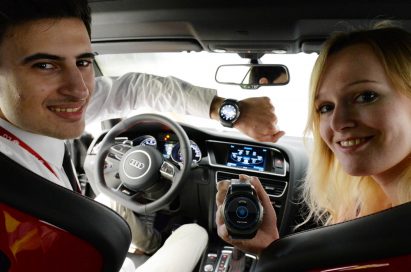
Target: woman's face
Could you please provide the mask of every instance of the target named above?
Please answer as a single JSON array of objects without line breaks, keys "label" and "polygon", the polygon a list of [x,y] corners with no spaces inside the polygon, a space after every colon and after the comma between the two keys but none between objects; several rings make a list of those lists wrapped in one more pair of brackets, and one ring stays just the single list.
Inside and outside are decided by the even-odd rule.
[{"label": "woman's face", "polygon": [[409,164],[407,157],[411,154],[411,99],[397,91],[388,78],[381,63],[370,46],[363,44],[349,46],[328,58],[315,102],[315,106],[320,117],[320,135],[339,161],[346,172],[351,175],[358,176],[370,175],[377,179],[388,182],[400,174]]}]

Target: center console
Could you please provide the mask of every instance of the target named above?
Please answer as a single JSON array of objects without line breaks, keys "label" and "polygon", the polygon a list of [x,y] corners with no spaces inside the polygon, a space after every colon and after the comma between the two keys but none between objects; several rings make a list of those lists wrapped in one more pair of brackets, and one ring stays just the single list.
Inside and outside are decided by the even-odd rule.
[{"label": "center console", "polygon": [[[222,180],[233,179],[238,179],[238,174],[244,174],[258,177],[270,198],[277,215],[277,226],[280,230],[285,207],[289,182],[289,162],[286,153],[276,148],[255,144],[227,142],[221,141],[210,140],[206,142],[207,146],[208,156],[210,166],[214,169],[215,184]],[[210,237],[209,247],[203,258],[199,271],[205,272],[209,271],[218,272],[235,271],[239,272],[248,271],[252,271],[257,262],[257,257],[249,254],[245,254],[229,245],[224,243],[217,235],[215,223],[213,223],[213,228],[212,232],[217,237]],[[216,207],[214,207],[213,214],[213,222],[215,222],[214,216],[216,211]]]},{"label": "center console", "polygon": [[207,253],[206,259],[200,271],[207,272],[226,272],[230,271],[234,272],[247,271],[252,271],[256,265],[257,260],[256,256],[250,254],[246,254],[231,246],[224,246],[219,253]]}]

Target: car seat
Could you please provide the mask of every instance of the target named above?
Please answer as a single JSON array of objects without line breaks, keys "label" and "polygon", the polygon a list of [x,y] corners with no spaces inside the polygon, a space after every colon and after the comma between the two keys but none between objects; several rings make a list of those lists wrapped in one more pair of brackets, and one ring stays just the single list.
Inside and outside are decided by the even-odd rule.
[{"label": "car seat", "polygon": [[28,170],[7,157],[0,152],[0,168],[1,172],[0,189],[0,272],[29,271],[74,271],[78,272],[83,271],[91,272],[96,271],[119,271],[126,256],[131,240],[130,230],[126,222],[113,211],[97,202],[53,183]]},{"label": "car seat", "polygon": [[342,223],[314,229],[290,235],[273,242],[262,254],[256,270],[260,272],[267,271],[334,271],[356,271],[360,269],[364,271],[410,271],[411,267],[411,203],[407,203],[374,214]]}]

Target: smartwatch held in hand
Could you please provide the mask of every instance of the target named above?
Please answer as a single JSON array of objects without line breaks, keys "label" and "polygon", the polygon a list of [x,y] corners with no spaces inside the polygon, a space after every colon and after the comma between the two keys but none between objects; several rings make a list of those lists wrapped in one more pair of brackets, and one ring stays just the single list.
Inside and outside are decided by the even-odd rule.
[{"label": "smartwatch held in hand", "polygon": [[254,187],[247,181],[241,181],[237,179],[232,179],[223,204],[222,213],[228,233],[232,239],[250,239],[255,236],[262,222],[263,216],[263,208],[258,198]]}]

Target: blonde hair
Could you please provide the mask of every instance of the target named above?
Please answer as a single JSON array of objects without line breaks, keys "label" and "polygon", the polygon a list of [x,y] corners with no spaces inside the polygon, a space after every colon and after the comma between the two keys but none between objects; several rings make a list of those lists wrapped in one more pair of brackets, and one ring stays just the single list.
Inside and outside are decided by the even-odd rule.
[{"label": "blonde hair", "polygon": [[[347,47],[358,44],[365,44],[369,45],[381,62],[389,79],[397,90],[411,97],[411,34],[389,22],[384,21],[371,28],[346,32],[336,33],[326,41],[316,62],[313,69],[310,83],[308,117],[305,133],[307,137],[311,132],[313,137],[311,155],[305,183],[303,189],[303,198],[308,206],[309,212],[306,222],[313,217],[318,222],[326,225],[353,219],[361,215],[377,212],[379,208],[378,202],[384,198],[384,194],[376,182],[369,176],[358,177],[349,175],[344,171],[332,152],[321,138],[319,130],[319,114],[316,109],[314,103],[327,61],[329,56],[338,52]],[[398,196],[402,204],[411,200],[411,166],[403,175],[398,184]]]}]

